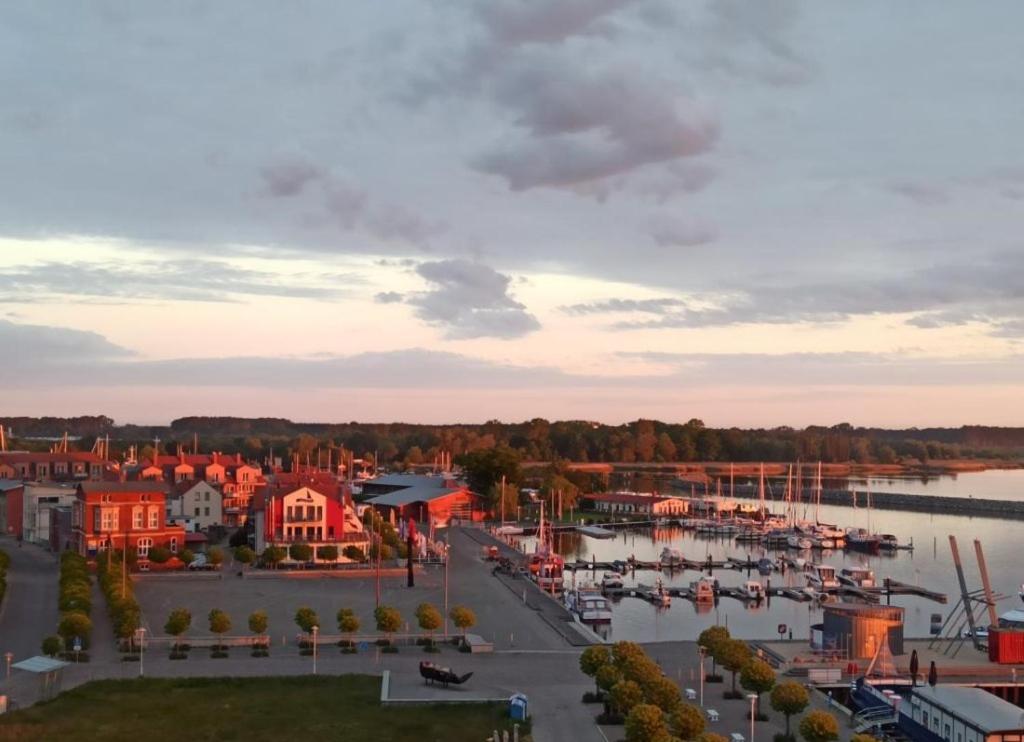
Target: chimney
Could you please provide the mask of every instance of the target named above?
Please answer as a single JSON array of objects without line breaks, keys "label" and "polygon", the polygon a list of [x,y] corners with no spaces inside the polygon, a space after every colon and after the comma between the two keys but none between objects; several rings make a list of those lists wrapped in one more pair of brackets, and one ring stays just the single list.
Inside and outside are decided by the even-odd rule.
[{"label": "chimney", "polygon": [[241,453],[236,451],[235,460],[236,465],[240,465],[242,464],[242,460]]}]

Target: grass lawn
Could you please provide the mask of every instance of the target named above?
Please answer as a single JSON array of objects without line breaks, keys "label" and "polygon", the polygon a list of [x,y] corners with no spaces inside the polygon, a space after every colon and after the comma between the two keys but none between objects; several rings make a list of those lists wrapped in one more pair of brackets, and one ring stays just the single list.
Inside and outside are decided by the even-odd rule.
[{"label": "grass lawn", "polygon": [[102,741],[187,739],[191,742],[206,740],[221,742],[236,740],[343,739],[349,742],[411,741],[480,742],[497,729],[511,728],[504,704],[415,705],[382,707],[379,702],[380,678],[372,676],[348,675],[311,677],[213,678],[110,680],[92,682],[66,692],[50,702],[0,716],[0,740],[24,742],[31,740],[79,740]]}]

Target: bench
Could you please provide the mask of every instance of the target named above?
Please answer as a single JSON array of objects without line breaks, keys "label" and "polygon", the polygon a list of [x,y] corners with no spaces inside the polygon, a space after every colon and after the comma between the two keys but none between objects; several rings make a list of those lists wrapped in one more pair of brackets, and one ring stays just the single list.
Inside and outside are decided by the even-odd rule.
[{"label": "bench", "polygon": [[697,694],[695,690],[691,688],[687,688],[685,691],[685,696],[687,700],[697,700]]},{"label": "bench", "polygon": [[709,721],[712,722],[719,722],[719,712],[714,709],[707,709],[706,713]]},{"label": "bench", "polygon": [[493,652],[494,648],[493,643],[485,641],[481,636],[474,634],[466,634],[464,638],[464,643],[469,649],[471,653],[486,653]]}]

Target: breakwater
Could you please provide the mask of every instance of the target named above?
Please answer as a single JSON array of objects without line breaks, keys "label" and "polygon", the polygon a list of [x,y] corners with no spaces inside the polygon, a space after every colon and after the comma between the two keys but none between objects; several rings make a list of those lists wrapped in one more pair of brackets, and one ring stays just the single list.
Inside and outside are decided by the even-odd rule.
[{"label": "breakwater", "polygon": [[[982,517],[1024,519],[1024,501],[953,497],[885,492],[869,493],[863,491],[855,492],[851,490],[823,489],[820,498],[822,504],[861,508],[871,507],[877,509]],[[728,485],[722,484],[722,494],[733,498],[756,499],[758,494],[756,485],[744,484],[735,486],[731,493]],[[805,488],[798,502],[813,504],[818,495],[816,491]],[[682,491],[689,492],[691,488],[690,482],[680,482],[675,485]],[[776,506],[779,501],[772,501]]]}]

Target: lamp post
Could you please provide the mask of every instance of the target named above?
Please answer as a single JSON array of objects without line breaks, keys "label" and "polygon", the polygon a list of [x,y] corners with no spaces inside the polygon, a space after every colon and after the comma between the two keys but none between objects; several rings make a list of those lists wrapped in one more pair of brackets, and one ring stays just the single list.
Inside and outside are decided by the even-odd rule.
[{"label": "lamp post", "polygon": [[704,683],[705,679],[705,666],[706,648],[703,646],[698,646],[698,650],[700,658],[700,707],[703,708]]},{"label": "lamp post", "polygon": [[317,640],[319,628],[316,624],[312,627],[313,659],[313,674],[316,675],[317,673]]},{"label": "lamp post", "polygon": [[141,627],[136,630],[137,641],[139,641],[140,653],[139,676],[140,678],[144,676],[144,637],[146,629]]},{"label": "lamp post", "polygon": [[6,663],[6,677],[9,681],[11,674],[11,664],[14,656],[12,652],[9,651],[4,654],[4,658]]},{"label": "lamp post", "polygon": [[748,697],[750,701],[751,708],[750,713],[750,733],[749,742],[754,742],[755,716],[755,706],[758,695],[750,693]]},{"label": "lamp post", "polygon": [[448,621],[449,619],[448,615],[449,611],[448,604],[448,567],[450,556],[450,543],[444,543],[444,577],[443,581],[444,585],[444,636],[446,640],[449,638]]}]

